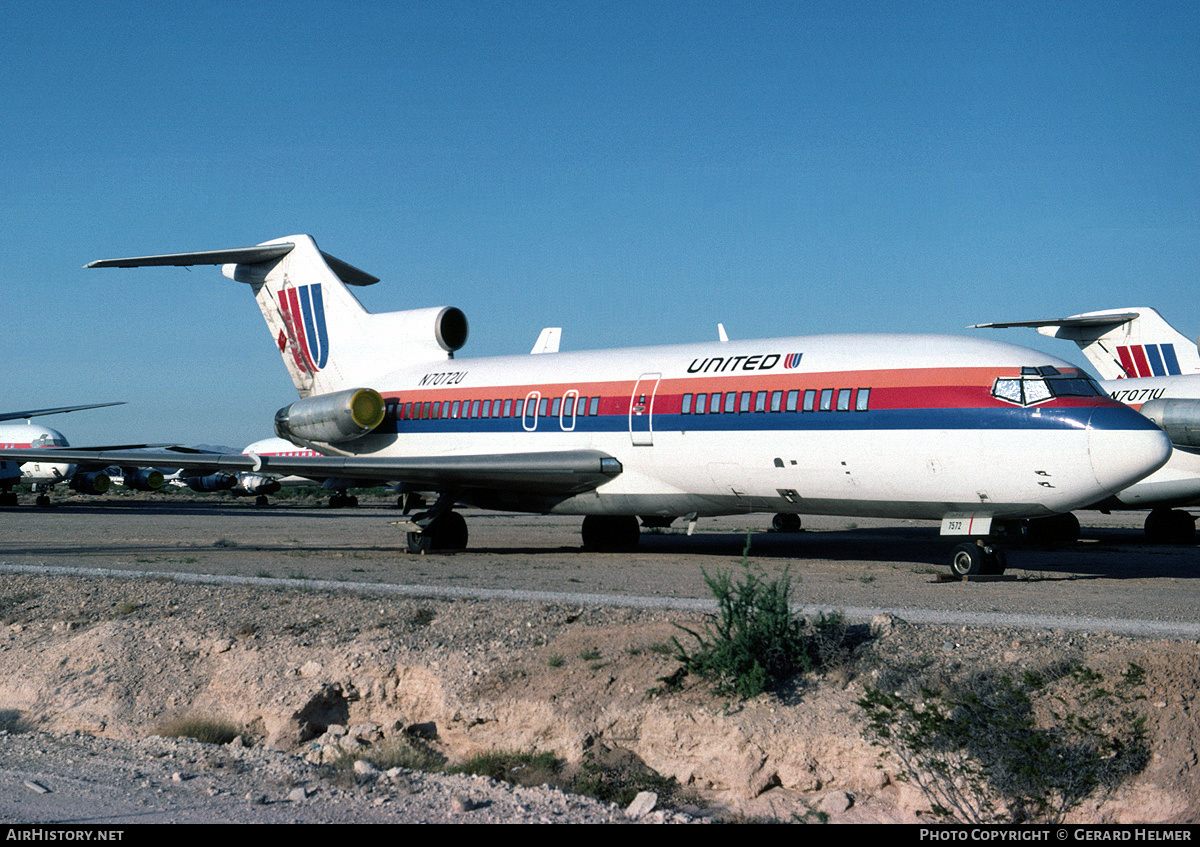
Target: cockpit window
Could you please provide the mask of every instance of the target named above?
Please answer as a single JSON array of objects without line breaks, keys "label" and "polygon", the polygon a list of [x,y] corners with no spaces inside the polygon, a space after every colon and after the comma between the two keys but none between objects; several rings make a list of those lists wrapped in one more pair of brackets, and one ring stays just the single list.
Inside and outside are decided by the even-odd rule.
[{"label": "cockpit window", "polygon": [[1105,396],[1103,391],[1095,381],[1081,372],[1064,373],[1053,367],[1045,366],[1037,368],[1023,367],[1020,376],[998,378],[993,385],[992,395],[1000,400],[1022,406],[1036,405],[1056,397],[1073,396]]}]

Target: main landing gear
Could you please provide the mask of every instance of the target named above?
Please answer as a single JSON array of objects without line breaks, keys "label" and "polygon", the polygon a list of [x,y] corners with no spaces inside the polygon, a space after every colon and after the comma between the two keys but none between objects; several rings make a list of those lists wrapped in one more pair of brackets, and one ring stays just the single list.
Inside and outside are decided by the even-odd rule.
[{"label": "main landing gear", "polygon": [[584,517],[582,525],[582,539],[584,548],[600,552],[628,552],[637,548],[640,537],[640,526],[637,516],[589,515]]},{"label": "main landing gear", "polygon": [[439,515],[420,531],[407,533],[407,551],[416,554],[466,549],[468,542],[468,530],[465,519],[459,513],[448,510]]},{"label": "main landing gear", "polygon": [[[453,509],[456,499],[456,493],[442,494],[431,509],[411,516],[408,520],[391,522],[406,531],[407,551],[414,554],[460,550],[467,548],[469,534],[465,519]],[[400,503],[406,506],[416,503],[425,504],[421,497],[413,497],[411,504],[401,494]]]},{"label": "main landing gear", "polygon": [[1145,534],[1148,540],[1154,543],[1173,544],[1189,544],[1195,541],[1196,517],[1183,510],[1174,510],[1163,507],[1153,509],[1148,516],[1144,525]]},{"label": "main landing gear", "polygon": [[358,499],[356,495],[350,495],[343,489],[337,491],[330,496],[328,503],[330,508],[353,508],[358,506]]},{"label": "main landing gear", "polygon": [[966,542],[958,545],[954,548],[951,558],[951,572],[959,578],[982,575],[1000,575],[1004,573],[1007,563],[1004,551],[984,540]]}]

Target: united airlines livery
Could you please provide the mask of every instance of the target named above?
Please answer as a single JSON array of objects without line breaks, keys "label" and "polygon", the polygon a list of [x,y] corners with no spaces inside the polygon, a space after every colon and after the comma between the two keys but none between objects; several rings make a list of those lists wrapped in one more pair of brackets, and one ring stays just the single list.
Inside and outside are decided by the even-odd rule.
[{"label": "united airlines livery", "polygon": [[[196,465],[218,470],[398,482],[404,490],[434,494],[436,503],[407,522],[408,548],[415,552],[466,547],[468,528],[456,505],[583,516],[583,545],[602,551],[636,546],[641,519],[655,523],[734,513],[822,514],[940,520],[943,533],[967,536],[950,557],[955,573],[1002,572],[1005,558],[991,537],[994,523],[1050,517],[1099,500],[1160,468],[1172,451],[1166,435],[1142,416],[1108,397],[1088,376],[1062,360],[1002,342],[962,337],[881,335],[832,335],[557,353],[557,340],[523,355],[473,359],[457,356],[469,335],[466,315],[453,306],[369,314],[349,290],[377,279],[320,251],[310,236],[298,235],[246,248],[98,261],[87,267],[222,265],[224,275],[250,287],[301,398],[276,413],[275,433],[322,456],[226,455],[196,459]],[[71,460],[112,464],[118,457],[100,453]]]}]

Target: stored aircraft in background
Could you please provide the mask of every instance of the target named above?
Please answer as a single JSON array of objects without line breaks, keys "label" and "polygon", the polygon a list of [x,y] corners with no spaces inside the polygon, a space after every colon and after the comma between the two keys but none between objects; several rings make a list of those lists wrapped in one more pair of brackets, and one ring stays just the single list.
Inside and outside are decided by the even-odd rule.
[{"label": "stored aircraft in background", "polygon": [[[276,493],[285,487],[319,487],[330,492],[329,507],[358,506],[357,497],[346,492],[351,487],[368,487],[380,484],[378,480],[359,480],[340,478],[315,478],[248,471],[231,473],[214,468],[198,467],[176,473],[169,478],[172,484],[184,485],[197,492],[228,491],[236,496],[255,496],[257,506],[269,505],[269,495]],[[317,457],[323,455],[311,448],[298,446],[279,437],[271,437],[256,441],[245,448],[241,454],[268,458],[277,457]]]},{"label": "stored aircraft in background", "polygon": [[1166,431],[1175,446],[1171,458],[1161,470],[1091,506],[1097,510],[1151,509],[1145,523],[1146,536],[1155,541],[1191,542],[1195,535],[1195,517],[1181,508],[1200,503],[1200,352],[1195,344],[1172,327],[1157,311],[1147,306],[1085,313],[1058,319],[975,324],[979,328],[1031,327],[1043,335],[1074,341],[1102,377],[1100,384],[1111,397],[1135,408]]},{"label": "stored aircraft in background", "polygon": [[[89,494],[103,494],[110,488],[111,475],[106,469],[96,468],[83,469],[69,462],[47,461],[45,457],[39,457],[20,463],[0,462],[0,506],[9,507],[18,505],[17,494],[12,490],[18,483],[30,484],[35,492],[37,506],[50,506],[50,494],[56,484],[65,483],[73,490]],[[23,424],[0,423],[0,447],[38,449],[67,447],[68,443],[62,432],[27,421]],[[119,405],[123,403],[101,403],[0,413],[0,422]],[[134,468],[118,469],[127,486],[141,490],[151,490],[162,485],[162,476],[149,469]]]},{"label": "stored aircraft in background", "polygon": [[[379,280],[320,251],[310,236],[299,235],[245,248],[92,262],[88,267],[223,265],[224,275],[250,286],[301,399],[276,412],[276,434],[324,454],[318,457],[219,456],[219,470],[396,481],[438,494],[434,507],[413,516],[407,542],[411,551],[464,548],[469,532],[455,505],[583,516],[584,546],[599,550],[630,549],[639,541],[639,518],[686,517],[690,530],[700,516],[762,512],[941,520],[942,533],[974,539],[955,548],[951,567],[959,574],[1003,571],[1005,554],[988,541],[994,523],[1055,515],[1099,500],[1158,469],[1171,454],[1168,437],[1143,417],[1106,396],[1090,378],[1063,360],[1009,344],[961,336],[833,335],[466,359],[454,357],[467,340],[467,317],[452,306],[369,314],[347,288]],[[142,453],[73,453],[74,462],[112,464]]]}]

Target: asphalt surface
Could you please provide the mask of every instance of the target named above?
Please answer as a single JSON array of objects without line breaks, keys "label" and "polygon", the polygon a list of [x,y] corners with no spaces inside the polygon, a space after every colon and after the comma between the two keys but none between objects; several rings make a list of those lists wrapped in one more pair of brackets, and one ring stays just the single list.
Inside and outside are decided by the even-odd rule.
[{"label": "asphalt surface", "polygon": [[241,499],[156,495],[69,499],[45,510],[28,505],[0,512],[0,567],[86,568],[141,573],[221,575],[258,580],[324,581],[391,585],[408,592],[469,592],[477,596],[564,594],[684,606],[710,598],[705,575],[749,565],[771,577],[787,572],[792,581],[792,598],[800,604],[860,612],[899,611],[915,622],[1011,623],[1102,629],[1152,635],[1199,637],[1200,547],[1148,545],[1140,528],[1146,513],[1080,514],[1085,536],[1079,543],[1059,548],[1008,545],[1009,568],[1005,576],[969,582],[947,581],[949,553],[957,539],[939,537],[936,524],[847,518],[806,518],[802,533],[768,533],[769,514],[703,520],[690,538],[681,527],[643,533],[640,550],[626,554],[590,553],[580,548],[579,518],[466,511],[471,537],[469,550],[452,554],[411,555],[405,551],[404,534],[390,523],[403,517],[385,498],[353,510],[285,504],[261,508]]}]

